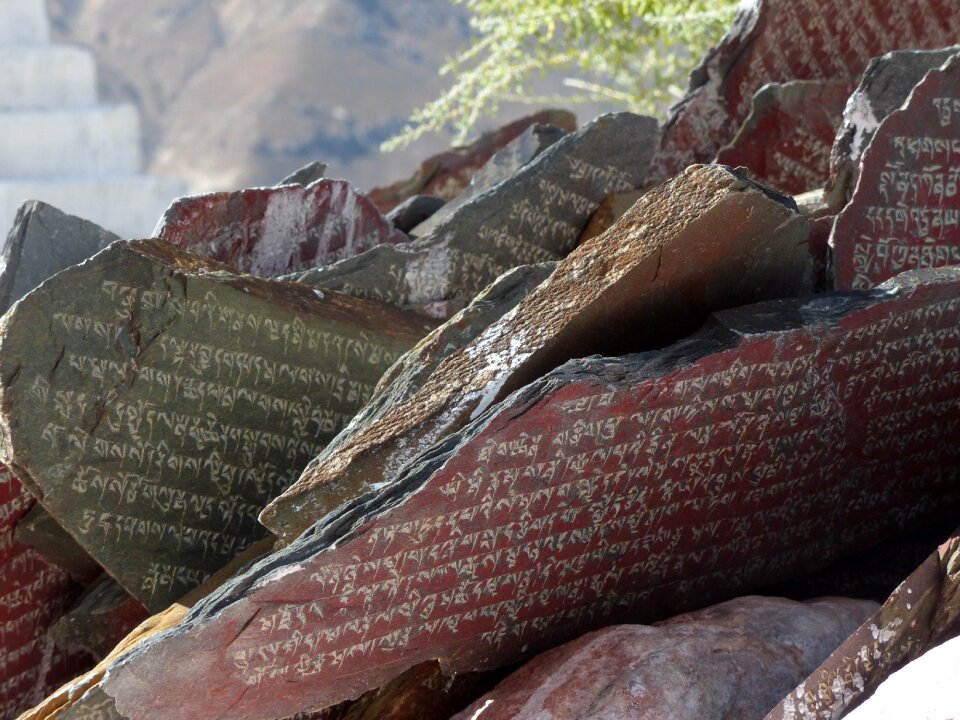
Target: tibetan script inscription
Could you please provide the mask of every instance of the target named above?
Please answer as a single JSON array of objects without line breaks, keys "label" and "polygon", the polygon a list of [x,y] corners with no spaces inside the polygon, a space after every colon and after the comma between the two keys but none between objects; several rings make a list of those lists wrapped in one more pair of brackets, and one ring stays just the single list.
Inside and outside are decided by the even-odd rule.
[{"label": "tibetan script inscription", "polygon": [[155,612],[177,599],[264,534],[255,517],[265,503],[285,488],[364,403],[384,370],[430,328],[423,320],[379,304],[240,275],[156,240],[115,244],[91,261],[60,274],[19,304],[7,320],[2,345],[4,455],[53,516],[135,597]]},{"label": "tibetan script inscription", "polygon": [[168,209],[161,222],[157,237],[213,260],[225,263],[238,270],[262,277],[272,277],[323,266],[360,253],[380,244],[405,242],[408,238],[389,223],[369,199],[355,190],[344,180],[322,179],[306,187],[289,185],[273,188],[259,188],[181,198]]},{"label": "tibetan script inscription", "polygon": [[47,562],[35,550],[14,541],[14,527],[35,501],[6,466],[0,465],[0,717],[13,718],[40,700],[48,692],[86,668],[90,659],[82,654],[66,655],[55,646],[47,634],[81,590],[66,572]]},{"label": "tibetan script inscription", "polygon": [[831,80],[856,84],[871,58],[899,48],[936,49],[953,43],[960,34],[960,17],[953,0],[862,0],[856,3],[845,0],[756,0],[742,5],[729,33],[692,74],[690,89],[667,123],[651,172],[653,180],[671,177],[690,163],[710,161],[749,115],[753,94],[767,83],[797,80]]},{"label": "tibetan script inscription", "polygon": [[831,237],[837,288],[842,289],[872,287],[905,270],[941,266],[960,263],[960,80],[960,58],[959,54],[939,69],[930,72],[916,87],[904,107],[890,114],[880,125],[862,159],[858,183],[850,202],[839,215]]},{"label": "tibetan script inscription", "polygon": [[[905,530],[952,517],[960,496],[960,269],[949,268],[906,274],[874,292],[823,295],[813,299],[778,301],[721,313],[702,333],[660,352],[573,361],[515,393],[472,425],[410,463],[397,485],[342,510],[198,605],[180,628],[143,646],[111,673],[104,687],[130,720],[174,720],[188,710],[195,719],[263,720],[304,707],[325,707],[380,685],[409,667],[436,658],[447,673],[503,666],[610,622],[647,622],[812,570]],[[185,698],[175,689],[198,678],[218,685],[217,697]]]}]

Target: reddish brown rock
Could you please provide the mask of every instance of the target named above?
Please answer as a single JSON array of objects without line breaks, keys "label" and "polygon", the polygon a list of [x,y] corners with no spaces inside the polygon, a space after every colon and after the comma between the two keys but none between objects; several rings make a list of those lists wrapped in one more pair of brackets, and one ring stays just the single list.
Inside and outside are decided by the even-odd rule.
[{"label": "reddish brown rock", "polygon": [[48,636],[48,632],[81,590],[66,572],[47,562],[34,550],[14,541],[14,531],[17,520],[27,512],[34,501],[6,466],[0,466],[0,717],[13,718],[37,702],[60,684],[88,667],[89,659],[82,655],[62,653]]},{"label": "reddish brown rock", "polygon": [[754,96],[750,114],[732,141],[718,152],[716,161],[731,166],[745,166],[750,172],[751,176],[790,194],[797,194],[823,187],[829,176],[831,150],[847,99],[854,87],[848,81],[796,81],[766,84]]},{"label": "reddish brown rock", "polygon": [[355,190],[344,180],[321,179],[308,186],[292,185],[192,196],[179,199],[167,210],[156,232],[156,236],[187,250],[257,276],[269,278],[322,266],[356,255],[383,243],[403,243],[409,238],[390,224],[368,198]]},{"label": "reddish brown rock", "polygon": [[[611,622],[648,622],[818,568],[899,533],[952,517],[960,499],[960,450],[954,441],[960,425],[960,268],[907,273],[876,291],[822,295],[813,299],[776,301],[718,313],[699,335],[657,352],[573,361],[530,384],[408,464],[393,486],[350,503],[195,607],[179,629],[142,646],[110,674],[103,688],[131,720],[190,717],[250,720],[305,707],[323,707],[358,695],[423,662],[437,658],[447,674],[507,665]],[[183,697],[175,689],[196,678],[217,690]]]},{"label": "reddish brown rock", "polygon": [[845,0],[754,0],[742,6],[729,33],[692,73],[688,94],[674,108],[664,132],[652,172],[652,180],[674,176],[690,163],[710,161],[748,117],[753,94],[767,83],[797,80],[831,80],[856,84],[871,58],[899,48],[937,49],[956,41],[960,33],[960,17],[952,0],[864,0],[856,3]]},{"label": "reddish brown rock", "polygon": [[850,201],[839,215],[831,236],[836,288],[871,288],[904,270],[960,263],[960,75],[960,54],[939,69],[932,71],[915,87],[907,103],[880,123],[862,159],[858,183]]},{"label": "reddish brown rock", "polygon": [[568,132],[576,131],[576,117],[566,110],[544,110],[512,122],[494,131],[483,134],[474,142],[466,146],[456,147],[426,159],[412,176],[382,188],[375,188],[369,192],[370,200],[385,214],[413,195],[431,195],[451,200],[466,188],[475,172],[480,168],[496,153],[534,124],[554,125]]},{"label": "reddish brown rock", "polygon": [[572,252],[550,277],[511,311],[462,349],[445,358],[421,388],[404,403],[385,412],[359,432],[341,434],[306,470],[298,482],[265,509],[260,520],[287,542],[339,504],[392,480],[400,468],[430,445],[458,429],[512,391],[568,359],[596,352],[615,353],[662,346],[696,328],[712,309],[807,291],[809,257],[805,244],[809,225],[788,198],[776,199],[721,166],[697,166],[644,197],[618,225]]},{"label": "reddish brown rock", "polygon": [[645,194],[645,190],[631,190],[609,195],[591,217],[590,221],[578,240],[578,246],[583,243],[606,232],[612,226]]},{"label": "reddish brown rock", "polygon": [[833,213],[839,212],[850,199],[858,179],[860,161],[881,121],[903,104],[926,73],[939,67],[960,50],[960,45],[928,51],[906,50],[894,51],[872,60],[865,71],[857,89],[851,96],[844,111],[842,125],[838,131],[831,153],[830,177],[826,187],[825,200]]},{"label": "reddish brown rock", "polygon": [[678,617],[658,627],[621,625],[597,631],[537,657],[451,720],[543,720],[597,720],[687,718],[714,720],[759,718],[787,692],[797,678],[803,678],[876,608],[876,603],[840,598],[825,598],[803,603],[779,598],[745,597]]},{"label": "reddish brown rock", "polygon": [[960,529],[896,589],[879,610],[841,645],[802,683],[766,716],[766,720],[832,720],[844,717],[873,693],[892,673],[937,645],[960,635]]}]

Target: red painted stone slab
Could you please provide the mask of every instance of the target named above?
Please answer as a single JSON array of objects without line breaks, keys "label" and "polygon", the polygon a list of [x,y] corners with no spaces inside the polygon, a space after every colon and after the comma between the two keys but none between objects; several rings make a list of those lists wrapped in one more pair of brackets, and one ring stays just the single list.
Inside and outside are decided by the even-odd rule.
[{"label": "red painted stone slab", "polygon": [[938,70],[931,71],[916,87],[904,107],[889,115],[878,128],[862,160],[858,182],[851,200],[839,215],[830,239],[834,252],[835,283],[838,289],[870,288],[905,270],[960,263],[960,68],[959,54]]},{"label": "red painted stone slab", "polygon": [[754,95],[751,113],[734,139],[719,151],[716,161],[733,167],[745,166],[754,178],[791,194],[797,194],[823,187],[829,176],[831,150],[847,99],[854,88],[851,83],[840,81],[794,81],[767,84]]},{"label": "red painted stone slab", "polygon": [[424,161],[411,177],[396,182],[388,186],[371,190],[368,194],[372,202],[385,214],[413,195],[430,195],[449,200],[454,198],[467,187],[475,172],[485,165],[495,153],[503,148],[534,124],[554,125],[568,132],[576,131],[577,121],[573,114],[564,110],[544,110],[516,120],[502,127],[482,135],[470,145],[454,147],[431,157]]},{"label": "red painted stone slab", "polygon": [[433,657],[448,673],[504,666],[610,622],[648,622],[814,569],[897,533],[954,513],[960,498],[960,269],[941,269],[902,277],[880,291],[773,302],[718,314],[702,333],[667,350],[630,356],[572,361],[516,393],[408,464],[393,487],[349,504],[197,606],[179,628],[146,644],[110,673],[104,688],[130,720],[208,719],[264,720],[305,707],[321,707],[358,695]]},{"label": "red painted stone slab", "polygon": [[57,621],[80,590],[66,572],[47,562],[34,550],[14,541],[13,532],[17,520],[25,514],[35,501],[5,466],[0,465],[0,718],[12,718],[38,702],[49,692],[70,678],[87,669],[90,660],[80,655],[64,656],[47,636],[47,631]]},{"label": "red painted stone slab", "polygon": [[383,243],[397,244],[409,240],[408,236],[393,227],[370,200],[343,180],[322,179],[308,186],[293,185],[191,196],[179,199],[167,210],[156,233],[159,238],[206,257],[229,265],[241,271],[269,278],[322,266],[356,255]]},{"label": "red painted stone slab", "polygon": [[932,49],[955,43],[960,34],[960,17],[954,0],[756,0],[742,7],[729,33],[692,74],[688,95],[676,106],[662,137],[650,179],[662,179],[676,174],[690,163],[710,161],[722,146],[728,143],[750,112],[752,94],[769,82],[828,79],[856,84],[871,58],[901,47]]},{"label": "red painted stone slab", "polygon": [[814,672],[767,715],[765,720],[838,720],[860,704],[895,671],[936,645],[960,634],[960,530],[958,530],[892,593],[881,608],[820,665]]}]

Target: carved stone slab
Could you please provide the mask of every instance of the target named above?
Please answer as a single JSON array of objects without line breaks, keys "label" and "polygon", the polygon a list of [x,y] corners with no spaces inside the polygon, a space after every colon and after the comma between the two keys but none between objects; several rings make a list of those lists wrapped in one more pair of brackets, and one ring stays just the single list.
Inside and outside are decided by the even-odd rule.
[{"label": "carved stone slab", "polygon": [[66,214],[51,206],[38,201],[28,201],[19,208],[12,228],[3,247],[0,272],[0,314],[4,313],[17,300],[59,271],[85,260],[104,248],[119,237],[88,221]]},{"label": "carved stone slab", "polygon": [[265,503],[284,489],[366,401],[383,372],[431,328],[429,322],[386,306],[295,285],[240,276],[160,240],[115,243],[90,261],[57,275],[6,315],[0,346],[0,421],[4,457],[52,515],[135,597],[153,611],[168,606],[264,533],[255,517]]},{"label": "carved stone slab", "polygon": [[462,193],[447,203],[429,218],[413,229],[411,235],[418,237],[429,234],[458,207],[501,182],[509,177],[566,134],[563,129],[548,125],[536,124],[528,127],[525,131],[490,158],[471,178],[469,183]]},{"label": "carved stone slab", "polygon": [[831,154],[830,180],[827,184],[827,203],[836,213],[849,201],[857,181],[860,161],[880,122],[903,104],[926,73],[938,68],[952,56],[960,52],[960,45],[938,50],[923,51],[909,50],[894,51],[872,60],[865,71],[858,87],[851,96],[843,114],[843,122],[837,134]]},{"label": "carved stone slab", "polygon": [[293,185],[192,196],[178,199],[166,212],[156,233],[157,237],[208,258],[225,263],[238,270],[262,277],[272,277],[322,266],[363,252],[382,243],[405,243],[409,237],[392,226],[369,199],[355,190],[344,180],[321,179],[307,186]]},{"label": "carved stone slab", "polygon": [[386,187],[373,189],[369,193],[370,199],[383,213],[387,213],[413,195],[431,195],[451,200],[466,188],[474,173],[480,168],[496,153],[534,124],[554,125],[572,133],[577,127],[576,117],[568,111],[554,109],[541,111],[521,118],[493,131],[485,133],[473,142],[465,146],[455,147],[431,157],[424,161],[411,177],[396,182]]},{"label": "carved stone slab", "polygon": [[941,266],[960,262],[960,75],[960,58],[959,54],[938,70],[932,71],[916,86],[903,108],[892,113],[881,123],[861,161],[859,180],[851,200],[838,216],[830,240],[834,253],[835,284],[838,289],[870,288],[907,269]]},{"label": "carved stone slab", "polygon": [[692,73],[688,95],[676,105],[667,124],[652,169],[652,180],[673,176],[690,163],[711,161],[721,146],[726,145],[750,113],[752,95],[766,83],[796,80],[835,80],[856,84],[871,58],[899,48],[937,49],[955,42],[960,33],[960,17],[952,0],[755,0],[741,7],[729,33]]},{"label": "carved stone slab", "polygon": [[876,613],[831,654],[814,672],[767,715],[765,720],[793,720],[803,718],[830,720],[843,717],[860,704],[896,670],[938,644],[960,634],[960,529],[903,582]]},{"label": "carved stone slab", "polygon": [[457,209],[430,234],[403,245],[380,246],[364,254],[295,278],[313,285],[403,306],[415,306],[444,319],[466,305],[475,295],[504,272],[519,265],[553,261],[565,256],[574,246],[589,217],[609,193],[638,186],[645,177],[657,135],[657,121],[630,113],[602,115],[576,132],[562,138],[506,180]]},{"label": "carved stone slab", "polygon": [[14,541],[14,528],[18,519],[24,515],[35,501],[6,466],[0,465],[0,717],[13,718],[43,698],[47,693],[89,666],[89,658],[82,654],[67,655],[58,650],[47,633],[81,590],[66,572],[48,563],[32,549]]},{"label": "carved stone slab", "polygon": [[719,151],[716,161],[727,165],[748,167],[752,177],[793,195],[823,187],[829,176],[831,150],[847,99],[853,88],[850,83],[841,81],[793,81],[785,83],[771,83],[764,86],[754,96],[750,114],[731,143]]},{"label": "carved stone slab", "polygon": [[[661,347],[699,326],[712,309],[807,291],[809,258],[805,243],[809,226],[788,198],[772,196],[721,166],[697,166],[642,198],[616,226],[578,248],[561,263],[551,277],[465,347],[445,358],[418,390],[401,405],[388,409],[359,432],[345,433],[312,463],[294,487],[272,502],[261,515],[261,522],[288,541],[336,506],[393,479],[400,467],[434,442],[456,430],[504,396],[571,357]],[[567,141],[567,137],[545,153],[541,159]]]},{"label": "carved stone slab", "polygon": [[[304,707],[325,707],[379,685],[412,666],[437,657],[446,673],[501,667],[613,622],[649,622],[815,569],[903,531],[953,516],[960,498],[960,392],[960,268],[909,273],[874,291],[775,302],[719,313],[701,334],[659,352],[572,361],[519,391],[409,464],[395,485],[342,507],[286,548],[262,561],[198,605],[179,628],[143,645],[108,676],[104,688],[130,720],[177,718],[263,720]],[[204,693],[176,692],[188,682],[217,689]]]}]

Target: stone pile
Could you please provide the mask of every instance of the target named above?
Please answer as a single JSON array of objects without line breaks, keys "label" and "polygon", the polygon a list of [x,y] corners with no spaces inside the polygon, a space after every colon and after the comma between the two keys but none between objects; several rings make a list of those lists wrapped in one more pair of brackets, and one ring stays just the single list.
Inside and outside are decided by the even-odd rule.
[{"label": "stone pile", "polygon": [[[960,540],[954,531],[960,496],[960,230],[955,154],[960,147],[960,13],[948,2],[759,0],[744,5],[730,33],[694,73],[690,93],[665,124],[626,112],[602,116],[577,129],[569,114],[546,110],[424,163],[413,177],[364,195],[314,163],[273,187],[183,198],[169,208],[152,239],[127,241],[39,202],[24,206],[2,252],[0,349],[0,717],[28,720],[478,720],[517,718],[866,718],[955,711],[956,696],[912,698],[912,687],[939,687],[956,667],[960,625]],[[37,22],[28,3],[15,1],[22,33]]]}]

